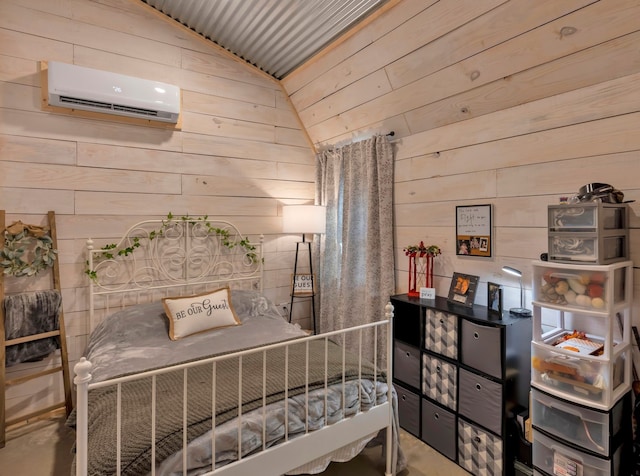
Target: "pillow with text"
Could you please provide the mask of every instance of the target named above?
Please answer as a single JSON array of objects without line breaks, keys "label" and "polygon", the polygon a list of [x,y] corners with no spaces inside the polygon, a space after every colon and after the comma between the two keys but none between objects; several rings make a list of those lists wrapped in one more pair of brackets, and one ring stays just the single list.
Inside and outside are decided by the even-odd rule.
[{"label": "pillow with text", "polygon": [[161,299],[169,322],[169,336],[173,341],[194,334],[214,329],[240,325],[241,323],[232,306],[229,287],[226,287],[196,295]]}]

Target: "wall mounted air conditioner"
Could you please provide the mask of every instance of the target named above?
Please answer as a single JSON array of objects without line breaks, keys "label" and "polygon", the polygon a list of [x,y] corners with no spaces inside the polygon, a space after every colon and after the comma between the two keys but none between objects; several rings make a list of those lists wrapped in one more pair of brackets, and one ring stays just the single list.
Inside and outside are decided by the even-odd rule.
[{"label": "wall mounted air conditioner", "polygon": [[177,123],[180,111],[180,87],[156,81],[137,78],[120,74],[58,62],[48,61],[47,66],[48,98],[49,105],[67,108],[90,111],[171,123]]}]

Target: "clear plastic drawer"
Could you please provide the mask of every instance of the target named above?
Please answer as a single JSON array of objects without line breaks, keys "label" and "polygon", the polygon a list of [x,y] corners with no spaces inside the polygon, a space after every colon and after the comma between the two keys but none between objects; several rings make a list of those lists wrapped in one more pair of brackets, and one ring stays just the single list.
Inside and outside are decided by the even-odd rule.
[{"label": "clear plastic drawer", "polygon": [[538,468],[545,473],[552,475],[568,474],[587,476],[622,476],[620,472],[622,447],[618,449],[612,458],[600,458],[567,446],[560,442],[534,429],[533,461],[534,467]]},{"label": "clear plastic drawer", "polygon": [[558,233],[548,232],[548,253],[550,261],[573,263],[608,264],[629,259],[629,249],[628,234],[626,231],[606,236],[602,234],[590,233]]},{"label": "clear plastic drawer", "polygon": [[595,453],[608,456],[614,444],[614,436],[618,435],[623,427],[623,419],[629,412],[630,403],[628,398],[621,398],[610,411],[599,411],[577,405],[573,402],[569,402],[552,396],[532,388],[531,413],[533,426],[561,439],[575,444]]},{"label": "clear plastic drawer", "polygon": [[629,302],[632,290],[630,285],[631,277],[630,261],[623,262],[607,265],[583,265],[561,264],[539,261],[534,263],[533,274],[533,300],[545,306],[560,308],[565,310],[590,311],[604,313],[609,313],[617,306]]},{"label": "clear plastic drawer", "polygon": [[605,359],[601,357],[585,355],[576,356],[574,352],[553,347],[548,345],[532,342],[531,346],[532,372],[532,381],[534,386],[557,396],[581,404],[607,410],[619,399],[621,395],[630,389],[630,366],[631,360],[629,344],[620,344],[615,347],[611,359]]},{"label": "clear plastic drawer", "polygon": [[568,204],[552,205],[548,206],[548,227],[550,232],[597,232],[600,230],[623,230],[627,228],[627,212],[628,208],[626,204],[583,203],[585,204]]}]

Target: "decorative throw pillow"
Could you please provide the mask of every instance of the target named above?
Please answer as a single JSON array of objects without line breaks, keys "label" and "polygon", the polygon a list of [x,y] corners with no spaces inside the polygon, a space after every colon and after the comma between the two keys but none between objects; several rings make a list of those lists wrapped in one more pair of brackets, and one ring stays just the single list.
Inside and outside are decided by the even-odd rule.
[{"label": "decorative throw pillow", "polygon": [[169,336],[173,341],[197,333],[219,328],[240,325],[241,323],[232,306],[229,287],[225,287],[216,290],[196,295],[172,298],[164,298],[162,302],[170,325]]}]

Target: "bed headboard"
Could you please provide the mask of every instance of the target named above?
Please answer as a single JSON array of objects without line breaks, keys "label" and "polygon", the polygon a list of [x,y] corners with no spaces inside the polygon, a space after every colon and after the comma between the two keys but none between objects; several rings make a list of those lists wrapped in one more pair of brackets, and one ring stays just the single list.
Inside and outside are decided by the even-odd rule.
[{"label": "bed headboard", "polygon": [[164,297],[194,294],[227,285],[234,288],[262,290],[263,256],[263,235],[258,243],[253,243],[243,236],[235,225],[226,221],[210,219],[206,217],[174,217],[170,214],[167,219],[142,221],[130,227],[118,242],[95,249],[92,239],[87,240],[88,256],[86,274],[90,277],[89,292],[90,331],[96,326],[97,313],[107,314],[112,309],[158,300]]}]

